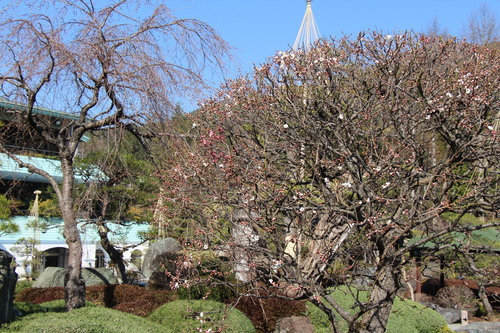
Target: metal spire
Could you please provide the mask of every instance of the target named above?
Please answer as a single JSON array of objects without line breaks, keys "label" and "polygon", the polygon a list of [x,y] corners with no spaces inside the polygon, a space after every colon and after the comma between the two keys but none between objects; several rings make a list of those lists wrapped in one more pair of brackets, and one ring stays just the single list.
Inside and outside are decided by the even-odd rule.
[{"label": "metal spire", "polygon": [[304,49],[307,50],[320,38],[320,33],[315,21],[315,19],[312,11],[311,0],[306,0],[306,11],[300,28],[293,47],[294,50]]}]

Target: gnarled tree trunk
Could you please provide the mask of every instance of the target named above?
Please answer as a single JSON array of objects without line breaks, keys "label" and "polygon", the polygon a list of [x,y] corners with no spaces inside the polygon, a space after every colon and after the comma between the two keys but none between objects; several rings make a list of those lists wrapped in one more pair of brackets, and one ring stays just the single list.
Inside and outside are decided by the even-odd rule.
[{"label": "gnarled tree trunk", "polygon": [[123,253],[114,246],[109,239],[108,234],[109,230],[104,221],[97,220],[96,225],[97,223],[98,233],[100,237],[100,242],[102,247],[108,254],[113,262],[117,267],[123,284],[129,283],[127,275],[125,263],[123,259]]},{"label": "gnarled tree trunk", "polygon": [[382,266],[380,264],[375,276],[375,282],[371,293],[370,304],[374,304],[374,308],[363,315],[361,333],[384,333],[385,331],[389,316],[400,282],[400,268],[396,265],[392,265],[388,262]]},{"label": "gnarled tree trunk", "polygon": [[69,249],[68,266],[68,270],[65,277],[65,303],[68,310],[85,307],[85,282],[82,277],[82,243],[77,225],[74,201],[72,193],[74,189],[73,169],[70,160],[61,160],[61,164],[63,175],[62,189],[59,200],[64,222],[64,236]]}]

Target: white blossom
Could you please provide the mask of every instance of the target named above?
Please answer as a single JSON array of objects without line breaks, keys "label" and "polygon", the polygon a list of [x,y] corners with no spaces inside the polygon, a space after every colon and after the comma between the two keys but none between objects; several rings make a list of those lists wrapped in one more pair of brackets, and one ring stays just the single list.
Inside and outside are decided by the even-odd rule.
[{"label": "white blossom", "polygon": [[289,126],[288,124],[284,124],[283,127],[284,128],[286,129],[290,127]]},{"label": "white blossom", "polygon": [[384,189],[388,187],[390,186],[388,185],[392,184],[390,182],[386,182],[383,186],[382,184],[382,188]]},{"label": "white blossom", "polygon": [[345,182],[341,184],[341,185],[345,187],[350,188],[352,187],[352,184],[349,182]]}]

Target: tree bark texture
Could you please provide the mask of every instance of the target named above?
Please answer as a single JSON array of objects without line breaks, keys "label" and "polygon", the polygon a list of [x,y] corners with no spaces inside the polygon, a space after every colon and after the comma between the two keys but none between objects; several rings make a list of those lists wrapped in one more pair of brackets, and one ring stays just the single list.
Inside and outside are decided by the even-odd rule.
[{"label": "tree bark texture", "polygon": [[374,307],[363,316],[362,323],[361,333],[384,333],[392,306],[398,289],[399,288],[400,268],[389,264],[385,265],[381,265],[377,271],[374,285],[371,293],[370,302]]},{"label": "tree bark texture", "polygon": [[72,193],[74,189],[73,169],[70,160],[61,160],[61,166],[64,177],[63,178],[62,189],[59,200],[64,222],[64,236],[69,249],[68,264],[68,270],[65,277],[65,302],[67,310],[77,309],[85,306],[85,282],[82,277],[82,243],[77,224],[74,201]]},{"label": "tree bark texture", "polygon": [[122,252],[116,249],[110,241],[108,237],[108,232],[109,230],[103,221],[97,221],[98,231],[100,238],[101,245],[108,254],[113,262],[117,267],[121,277],[122,283],[128,283],[128,278]]}]

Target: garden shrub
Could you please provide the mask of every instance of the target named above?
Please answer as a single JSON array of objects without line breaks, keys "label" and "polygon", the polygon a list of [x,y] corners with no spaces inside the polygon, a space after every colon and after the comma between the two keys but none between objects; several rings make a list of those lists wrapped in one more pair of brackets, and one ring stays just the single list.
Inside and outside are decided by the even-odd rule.
[{"label": "garden shrub", "polygon": [[92,302],[97,305],[108,307],[112,307],[115,305],[114,294],[114,290],[117,285],[96,285],[92,286],[86,286],[86,300]]},{"label": "garden shrub", "polygon": [[448,327],[445,320],[439,313],[416,302],[406,299],[397,298],[391,310],[387,327],[387,333],[407,332],[430,333],[440,333],[444,327]]},{"label": "garden shrub", "polygon": [[436,297],[436,303],[441,306],[447,308],[452,308],[470,311],[470,312],[474,312],[479,309],[478,305],[478,301],[475,294],[470,288],[463,286],[445,286],[438,291]]},{"label": "garden shrub", "polygon": [[40,304],[36,304],[24,302],[19,302],[14,304],[14,307],[24,316],[35,313],[44,312],[43,308]]},{"label": "garden shrub", "polygon": [[38,304],[60,299],[64,299],[64,287],[52,287],[50,288],[27,288],[18,293],[15,297],[15,302],[26,302],[31,303]]},{"label": "garden shrub", "polygon": [[33,281],[23,280],[18,280],[16,284],[14,295],[16,295],[28,288],[31,288],[33,284]]},{"label": "garden shrub", "polygon": [[145,288],[138,286],[126,284],[122,284],[120,285],[116,285],[113,291],[113,302],[115,305],[118,304],[136,301],[138,299],[146,293],[148,292]]},{"label": "garden shrub", "polygon": [[[447,325],[445,320],[439,313],[416,302],[404,299],[396,298],[389,317],[386,329],[386,333],[441,333]],[[310,302],[307,302],[307,312],[309,317],[315,328],[315,333],[331,332],[330,323],[326,314]],[[339,288],[330,295],[338,302],[340,306],[353,312],[357,311],[357,308],[353,308],[354,300],[353,296],[344,288]],[[342,332],[348,332],[347,323],[337,315],[339,322],[339,327]],[[368,299],[368,293],[359,290],[359,297],[361,302],[366,302]]]},{"label": "garden shrub", "polygon": [[163,290],[159,290],[155,291],[149,290],[142,288],[143,294],[133,301],[120,303],[114,306],[113,309],[143,317],[147,317],[155,310],[159,307],[166,303],[173,301],[175,298],[175,293],[171,291]]},{"label": "garden shrub", "polygon": [[245,296],[238,298],[237,302],[235,301],[235,307],[248,317],[252,322],[257,332],[274,332],[278,320],[285,317],[298,316],[302,316],[306,311],[305,303],[301,301],[289,300],[271,296],[267,297],[260,295],[265,297]]},{"label": "garden shrub", "polygon": [[[90,286],[86,287],[86,301],[94,304],[116,309],[124,312],[133,314],[144,317],[148,316],[150,313],[160,306],[175,299],[175,292],[164,290],[151,291],[139,286],[125,285],[106,285]],[[19,293],[16,299],[16,303],[27,303],[38,304],[56,300],[64,300],[64,288],[60,287],[54,287],[52,288],[28,288]]]},{"label": "garden shrub", "polygon": [[236,297],[236,293],[233,289],[228,286],[220,284],[215,285],[205,285],[197,284],[199,285],[194,285],[189,288],[179,288],[176,292],[179,299],[186,300],[197,300],[201,299],[210,300],[221,302],[225,302],[230,299]]},{"label": "garden shrub", "polygon": [[165,333],[165,328],[146,319],[124,313],[114,310],[102,307],[86,307],[63,313],[51,313],[49,321],[46,313],[38,313],[19,318],[15,321],[0,328],[0,332],[10,332],[33,333],[39,332],[62,333],[128,333],[132,332],[151,333]]},{"label": "garden shrub", "polygon": [[201,331],[205,332],[211,329],[212,333],[222,330],[229,333],[248,333],[256,331],[249,319],[238,310],[222,303],[214,301],[202,300],[178,300],[165,304],[159,308],[150,315],[149,319],[164,326],[168,329],[164,332],[187,333]]},{"label": "garden shrub", "polygon": [[[15,298],[15,302],[25,302],[38,304],[59,299],[64,299],[64,287],[51,287],[49,288],[27,288],[18,293]],[[86,300],[90,301],[96,304],[108,306],[113,306],[113,291],[116,285],[100,285],[98,286],[86,286]]]},{"label": "garden shrub", "polygon": [[[15,308],[22,313],[23,317],[24,316],[36,313],[57,312],[66,312],[65,300],[61,299],[42,303],[41,304],[25,303],[26,302],[15,303]],[[86,306],[96,306],[90,302],[86,302]]]}]

